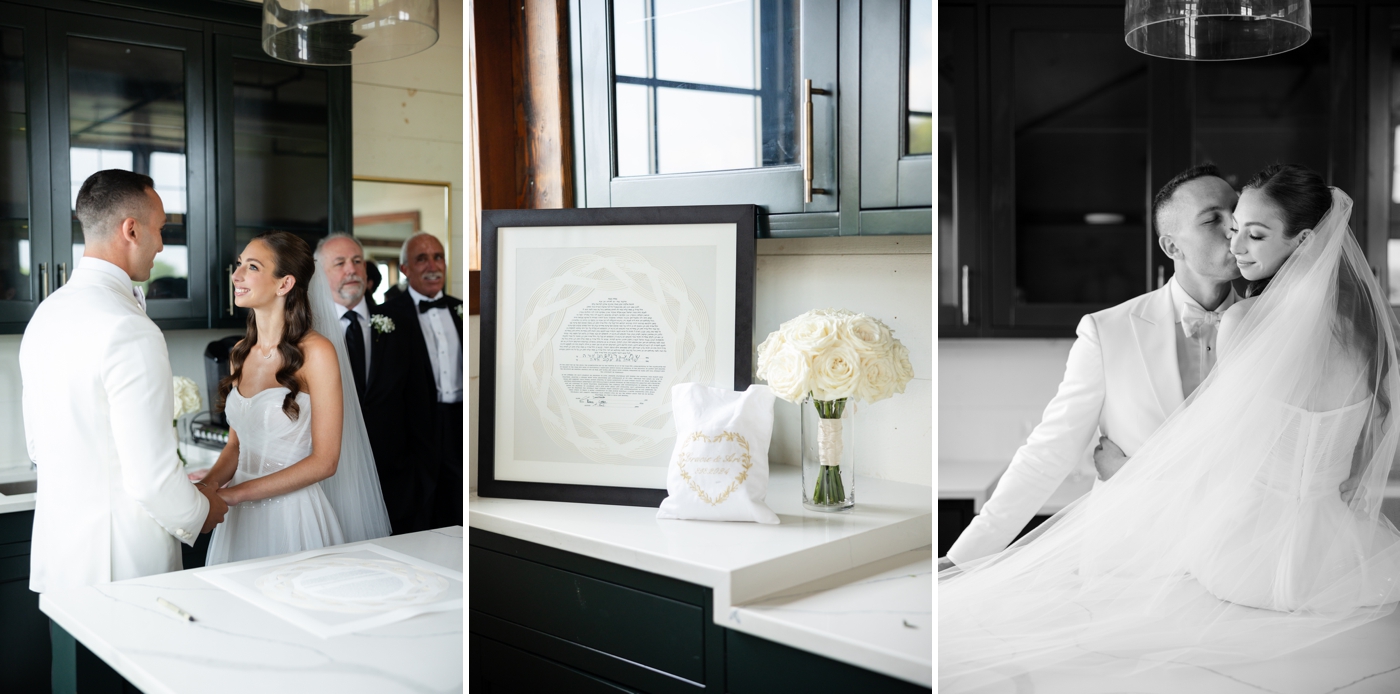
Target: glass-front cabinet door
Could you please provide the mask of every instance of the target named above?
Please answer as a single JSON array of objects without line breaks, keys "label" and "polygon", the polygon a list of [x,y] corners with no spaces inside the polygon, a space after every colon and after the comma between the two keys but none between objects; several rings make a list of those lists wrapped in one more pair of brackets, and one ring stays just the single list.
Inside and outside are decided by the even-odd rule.
[{"label": "glass-front cabinet door", "polygon": [[[348,215],[338,214],[333,199],[340,205],[349,200],[346,194],[333,195],[333,158],[331,154],[331,91],[340,88],[328,68],[294,65],[269,59],[255,40],[229,36],[218,36],[216,69],[218,98],[219,176],[226,184],[219,188],[220,292],[216,324],[239,325],[245,312],[232,304],[231,277],[236,257],[254,236],[272,230],[292,232],[313,246],[332,230],[348,231]],[[333,228],[332,217],[342,218]]]},{"label": "glass-front cabinet door", "polygon": [[73,208],[80,188],[89,175],[103,169],[122,169],[151,176],[166,210],[162,250],[156,257],[149,278],[136,283],[146,291],[148,315],[165,327],[206,327],[208,274],[201,260],[205,259],[211,208],[205,191],[206,169],[203,99],[203,37],[199,32],[83,16],[49,14],[50,118],[52,150],[68,154],[52,159],[55,283],[61,285],[83,254],[84,238]]},{"label": "glass-front cabinet door", "polygon": [[836,211],[837,0],[737,0],[717,3],[706,0],[575,0],[572,6],[576,60],[575,107],[582,111],[575,149],[583,154],[575,183],[580,207],[755,203],[771,214]]},{"label": "glass-front cabinet door", "polygon": [[[932,204],[933,104],[933,0],[868,0],[862,4],[861,83],[861,179],[860,200],[862,209],[928,207]],[[951,63],[972,64],[975,52],[945,56]],[[941,20],[948,21],[967,8],[943,7]],[[961,30],[972,34],[976,26],[969,22],[959,24]],[[942,39],[954,40],[952,35],[940,24]],[[948,49],[940,42],[940,61]],[[862,219],[862,233],[867,233],[866,224]]]},{"label": "glass-front cabinet door", "polygon": [[1138,296],[1148,288],[1149,237],[1148,202],[1149,59],[1123,44],[1121,8],[991,8],[990,145],[990,183],[989,234],[992,282],[991,326],[998,328],[1062,328],[1076,324],[1080,316]]},{"label": "glass-front cabinet door", "polygon": [[42,48],[42,13],[34,9],[0,4],[0,192],[0,324],[21,324],[32,315],[39,302],[52,288],[51,228],[45,191],[48,177],[44,92],[45,66]]},{"label": "glass-front cabinet door", "polygon": [[907,149],[916,153],[936,148],[938,165],[936,219],[938,316],[940,336],[976,335],[982,313],[978,304],[982,278],[977,228],[977,204],[975,82],[972,58],[975,54],[975,10],[971,7],[946,6],[939,9],[937,71],[938,114],[935,132],[931,120],[916,112],[908,115],[905,124]]}]

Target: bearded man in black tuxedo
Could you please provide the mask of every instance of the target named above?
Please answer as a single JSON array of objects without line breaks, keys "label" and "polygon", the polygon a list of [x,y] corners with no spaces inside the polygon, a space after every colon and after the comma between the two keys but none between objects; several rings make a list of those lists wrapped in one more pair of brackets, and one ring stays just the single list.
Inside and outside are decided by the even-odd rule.
[{"label": "bearded man in black tuxedo", "polygon": [[366,422],[394,535],[463,524],[463,378],[462,300],[444,294],[446,260],[443,246],[434,236],[421,232],[407,238],[400,251],[400,270],[408,280],[408,289],[372,310],[375,320],[369,379],[365,401]]}]

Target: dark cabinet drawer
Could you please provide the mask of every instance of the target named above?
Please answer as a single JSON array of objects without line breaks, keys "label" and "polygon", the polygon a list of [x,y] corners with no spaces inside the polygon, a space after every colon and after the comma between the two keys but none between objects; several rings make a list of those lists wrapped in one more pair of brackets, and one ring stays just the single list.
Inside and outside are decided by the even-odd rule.
[{"label": "dark cabinet drawer", "polygon": [[473,610],[697,683],[704,682],[705,611],[701,607],[482,548],[473,548],[470,598]]},{"label": "dark cabinet drawer", "polygon": [[27,542],[31,539],[34,511],[24,511],[0,514],[0,545],[23,541]]},{"label": "dark cabinet drawer", "polygon": [[469,638],[469,647],[473,657],[490,663],[490,667],[472,667],[469,689],[474,694],[533,694],[537,692],[569,692],[573,694],[635,694],[635,690],[625,688],[580,671],[485,637],[472,634]]}]

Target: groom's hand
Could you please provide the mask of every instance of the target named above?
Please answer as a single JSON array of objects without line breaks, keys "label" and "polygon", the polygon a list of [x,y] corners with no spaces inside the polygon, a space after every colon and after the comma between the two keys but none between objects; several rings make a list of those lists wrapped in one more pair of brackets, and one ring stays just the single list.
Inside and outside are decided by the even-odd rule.
[{"label": "groom's hand", "polygon": [[1127,463],[1129,459],[1120,448],[1107,437],[1100,437],[1099,445],[1094,449],[1094,463],[1100,479],[1107,481]]},{"label": "groom's hand", "polygon": [[1339,487],[1342,502],[1349,504],[1354,496],[1359,485],[1359,478],[1352,477],[1343,481]]},{"label": "groom's hand", "polygon": [[214,491],[209,489],[206,485],[198,484],[195,488],[209,500],[209,512],[202,529],[200,533],[207,533],[212,531],[217,525],[223,521],[228,509],[227,505]]}]

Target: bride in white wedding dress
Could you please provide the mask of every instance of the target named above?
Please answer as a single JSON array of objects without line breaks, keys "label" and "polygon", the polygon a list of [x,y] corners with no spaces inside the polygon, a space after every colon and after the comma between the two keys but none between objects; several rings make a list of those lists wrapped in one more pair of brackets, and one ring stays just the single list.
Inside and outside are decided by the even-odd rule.
[{"label": "bride in white wedding dress", "polygon": [[243,251],[233,277],[235,304],[251,309],[247,335],[230,352],[231,375],[220,383],[220,395],[230,426],[229,441],[215,465],[199,484],[214,488],[230,507],[224,522],[213,531],[206,563],[210,565],[318,548],[389,535],[390,529],[354,387],[343,389],[342,383],[353,383],[324,274],[316,268],[310,248],[302,239],[285,232],[268,232],[253,239]]},{"label": "bride in white wedding dress", "polygon": [[1230,246],[1250,286],[1249,297],[1228,310],[1219,333],[1220,357],[1212,374],[1116,475],[1003,552],[939,574],[939,692],[974,691],[998,685],[1027,672],[1051,668],[1096,679],[1140,672],[1165,663],[1212,665],[1274,658],[1391,613],[1400,597],[1400,533],[1379,511],[1397,446],[1397,339],[1388,303],[1348,228],[1352,200],[1303,166],[1270,166],[1244,186]]}]

